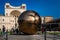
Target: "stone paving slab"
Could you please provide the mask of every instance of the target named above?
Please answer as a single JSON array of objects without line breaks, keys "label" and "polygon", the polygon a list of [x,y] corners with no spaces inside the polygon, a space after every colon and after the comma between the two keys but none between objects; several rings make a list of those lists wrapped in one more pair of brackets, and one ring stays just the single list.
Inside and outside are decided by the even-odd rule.
[{"label": "stone paving slab", "polygon": [[[43,34],[41,35],[8,35],[8,40],[44,40],[44,35]],[[47,40],[60,40],[60,35],[51,35],[47,34],[46,37]],[[0,37],[0,40],[5,40],[4,37]]]}]

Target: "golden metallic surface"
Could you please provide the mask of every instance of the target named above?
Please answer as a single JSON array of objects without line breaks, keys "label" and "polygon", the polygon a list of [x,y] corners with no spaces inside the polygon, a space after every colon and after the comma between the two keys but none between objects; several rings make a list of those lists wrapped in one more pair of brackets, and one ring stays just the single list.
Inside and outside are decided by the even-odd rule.
[{"label": "golden metallic surface", "polygon": [[24,33],[31,34],[35,34],[38,30],[38,26],[41,25],[41,19],[37,12],[29,10],[24,12],[19,16],[18,21],[19,27],[19,31],[22,31]]}]

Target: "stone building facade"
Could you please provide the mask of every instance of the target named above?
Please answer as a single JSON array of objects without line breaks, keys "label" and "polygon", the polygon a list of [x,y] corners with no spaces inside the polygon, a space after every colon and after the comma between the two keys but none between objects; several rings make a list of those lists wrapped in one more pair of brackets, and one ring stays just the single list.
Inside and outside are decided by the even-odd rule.
[{"label": "stone building facade", "polygon": [[5,6],[5,16],[0,16],[0,28],[1,30],[3,26],[7,29],[11,30],[11,28],[13,28],[18,27],[18,23],[17,22],[19,15],[21,15],[22,12],[26,11],[26,4],[22,4],[21,6],[16,7],[12,6],[8,3],[6,3]]},{"label": "stone building facade", "polygon": [[[18,23],[17,22],[19,15],[21,15],[22,12],[26,11],[26,4],[22,4],[21,6],[14,7],[16,6],[12,6],[8,3],[6,3],[5,6],[5,15],[4,16],[0,16],[0,29],[2,29],[3,25],[6,29],[11,30],[13,28],[14,28],[18,27]],[[53,20],[53,18],[49,16],[45,17],[45,22],[47,22],[51,20]],[[44,17],[41,17],[42,23],[44,23]]]},{"label": "stone building facade", "polygon": [[41,23],[43,24],[45,20],[45,24],[46,23],[53,20],[53,17],[51,16],[44,16],[46,17],[41,17],[41,19],[42,22]]}]

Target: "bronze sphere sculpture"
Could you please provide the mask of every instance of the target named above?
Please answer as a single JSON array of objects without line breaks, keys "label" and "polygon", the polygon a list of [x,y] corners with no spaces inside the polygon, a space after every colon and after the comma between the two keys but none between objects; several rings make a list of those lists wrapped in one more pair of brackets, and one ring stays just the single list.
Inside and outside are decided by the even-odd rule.
[{"label": "bronze sphere sculpture", "polygon": [[19,31],[20,31],[26,34],[31,34],[29,35],[34,34],[38,31],[38,26],[41,25],[41,18],[38,14],[37,12],[30,10],[26,10],[28,11],[25,11],[19,16],[18,21],[19,27]]}]

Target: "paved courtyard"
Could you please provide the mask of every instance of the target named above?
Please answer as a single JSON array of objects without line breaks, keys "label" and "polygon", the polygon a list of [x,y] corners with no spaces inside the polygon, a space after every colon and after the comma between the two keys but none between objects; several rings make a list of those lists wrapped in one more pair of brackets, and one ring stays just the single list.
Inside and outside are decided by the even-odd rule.
[{"label": "paved courtyard", "polygon": [[[29,36],[25,35],[8,35],[8,39],[6,40],[45,40],[44,37],[44,35],[27,35]],[[46,38],[46,40],[60,40],[60,35],[48,35],[47,33]],[[5,37],[4,39],[1,35],[0,40],[5,40]]]}]

